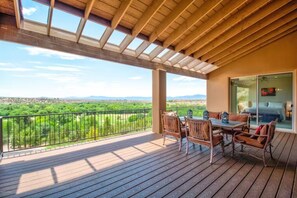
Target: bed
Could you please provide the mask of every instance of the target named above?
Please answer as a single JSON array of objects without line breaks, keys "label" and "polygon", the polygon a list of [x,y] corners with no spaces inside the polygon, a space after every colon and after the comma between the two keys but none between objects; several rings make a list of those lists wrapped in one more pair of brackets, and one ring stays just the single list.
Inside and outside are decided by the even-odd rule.
[{"label": "bed", "polygon": [[[259,113],[260,118],[261,116],[261,121],[266,122],[268,122],[277,118],[279,122],[280,122],[285,119],[285,107],[284,103],[278,102],[259,102],[259,109],[258,107]],[[256,110],[257,112],[256,105],[252,105],[254,106],[246,108],[241,112],[244,113],[249,113],[252,115],[256,115]],[[253,104],[255,104],[254,101]]]}]

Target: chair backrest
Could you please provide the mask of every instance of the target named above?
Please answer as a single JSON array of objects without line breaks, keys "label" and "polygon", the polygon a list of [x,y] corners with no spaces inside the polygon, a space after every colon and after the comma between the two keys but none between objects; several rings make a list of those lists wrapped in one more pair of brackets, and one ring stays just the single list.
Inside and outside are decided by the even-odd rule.
[{"label": "chair backrest", "polygon": [[209,118],[221,119],[221,113],[219,112],[213,112],[209,111]]},{"label": "chair backrest", "polygon": [[267,125],[269,126],[268,131],[269,142],[271,142],[274,137],[275,133],[276,125],[276,121],[272,121]]},{"label": "chair backrest", "polygon": [[229,114],[229,120],[231,121],[235,121],[244,122],[247,124],[243,127],[246,127],[249,131],[250,125],[250,115],[248,114]]},{"label": "chair backrest", "polygon": [[162,122],[163,132],[164,132],[180,133],[181,131],[181,127],[180,120],[178,116],[170,115],[165,114],[167,113],[163,113],[162,116]]},{"label": "chair backrest", "polygon": [[201,140],[207,141],[211,141],[212,137],[212,125],[210,120],[206,120],[190,119],[186,119],[186,122],[189,129],[189,135],[187,136]]},{"label": "chair backrest", "polygon": [[247,114],[229,114],[229,120],[231,121],[235,121],[244,122],[248,123],[249,117],[249,115]]}]

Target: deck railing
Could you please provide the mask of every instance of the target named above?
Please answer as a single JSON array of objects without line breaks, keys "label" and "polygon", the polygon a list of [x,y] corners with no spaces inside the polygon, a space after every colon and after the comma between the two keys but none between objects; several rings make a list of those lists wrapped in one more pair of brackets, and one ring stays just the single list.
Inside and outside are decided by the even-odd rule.
[{"label": "deck railing", "polygon": [[64,113],[41,115],[8,116],[0,117],[0,145],[1,153],[5,152],[42,147],[46,147],[55,146],[63,144],[70,144],[74,142],[79,142],[91,140],[97,140],[103,137],[126,133],[136,131],[143,131],[152,127],[152,122],[151,109],[136,109],[134,110],[100,111],[96,112],[70,113]]},{"label": "deck railing", "polygon": [[[97,140],[104,137],[127,133],[137,131],[144,131],[152,127],[152,116],[151,109],[136,109],[132,110],[122,110],[106,111],[90,112],[68,113],[58,113],[42,115],[4,116],[0,118],[0,153],[28,149],[42,147],[55,147],[53,146],[72,144],[78,142]],[[201,116],[206,106],[187,106],[185,107],[178,107],[168,108],[175,111],[181,116],[186,115],[189,109],[193,110],[193,116]]]}]

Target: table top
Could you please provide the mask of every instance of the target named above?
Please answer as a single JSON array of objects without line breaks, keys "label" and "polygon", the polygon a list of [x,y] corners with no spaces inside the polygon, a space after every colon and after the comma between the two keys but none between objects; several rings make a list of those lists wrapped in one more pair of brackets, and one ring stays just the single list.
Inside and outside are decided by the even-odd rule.
[{"label": "table top", "polygon": [[[212,126],[217,127],[219,127],[232,128],[230,129],[240,127],[245,125],[246,124],[245,122],[233,121],[229,121],[229,123],[222,123],[222,120],[213,118],[208,119],[212,122]],[[194,115],[192,119],[198,119],[202,120],[204,118],[200,117],[196,117]],[[180,117],[181,122],[182,121],[185,121],[185,118],[184,117]]]}]

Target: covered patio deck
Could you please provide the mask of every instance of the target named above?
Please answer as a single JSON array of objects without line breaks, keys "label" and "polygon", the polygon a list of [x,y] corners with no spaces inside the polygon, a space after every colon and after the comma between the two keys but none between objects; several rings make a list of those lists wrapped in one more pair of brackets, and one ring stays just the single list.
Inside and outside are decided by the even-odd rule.
[{"label": "covered patio deck", "polygon": [[71,147],[15,158],[3,159],[0,168],[0,197],[12,196],[23,197],[78,197],[82,196],[89,197],[192,197],[196,196],[203,197],[284,197],[297,197],[297,178],[296,171],[297,153],[293,151],[297,150],[297,138],[295,134],[277,132],[273,142],[273,155],[276,160],[269,160],[269,167],[264,167],[261,161],[237,152],[235,156],[231,158],[231,146],[226,147],[226,154],[223,158],[219,148],[215,149],[214,165],[209,165],[209,149],[204,147],[200,152],[199,147],[191,148],[189,156],[185,156],[185,146],[183,145],[182,152],[178,152],[178,145],[175,140],[167,139],[165,147],[162,143],[162,135],[150,132],[139,133]]}]

